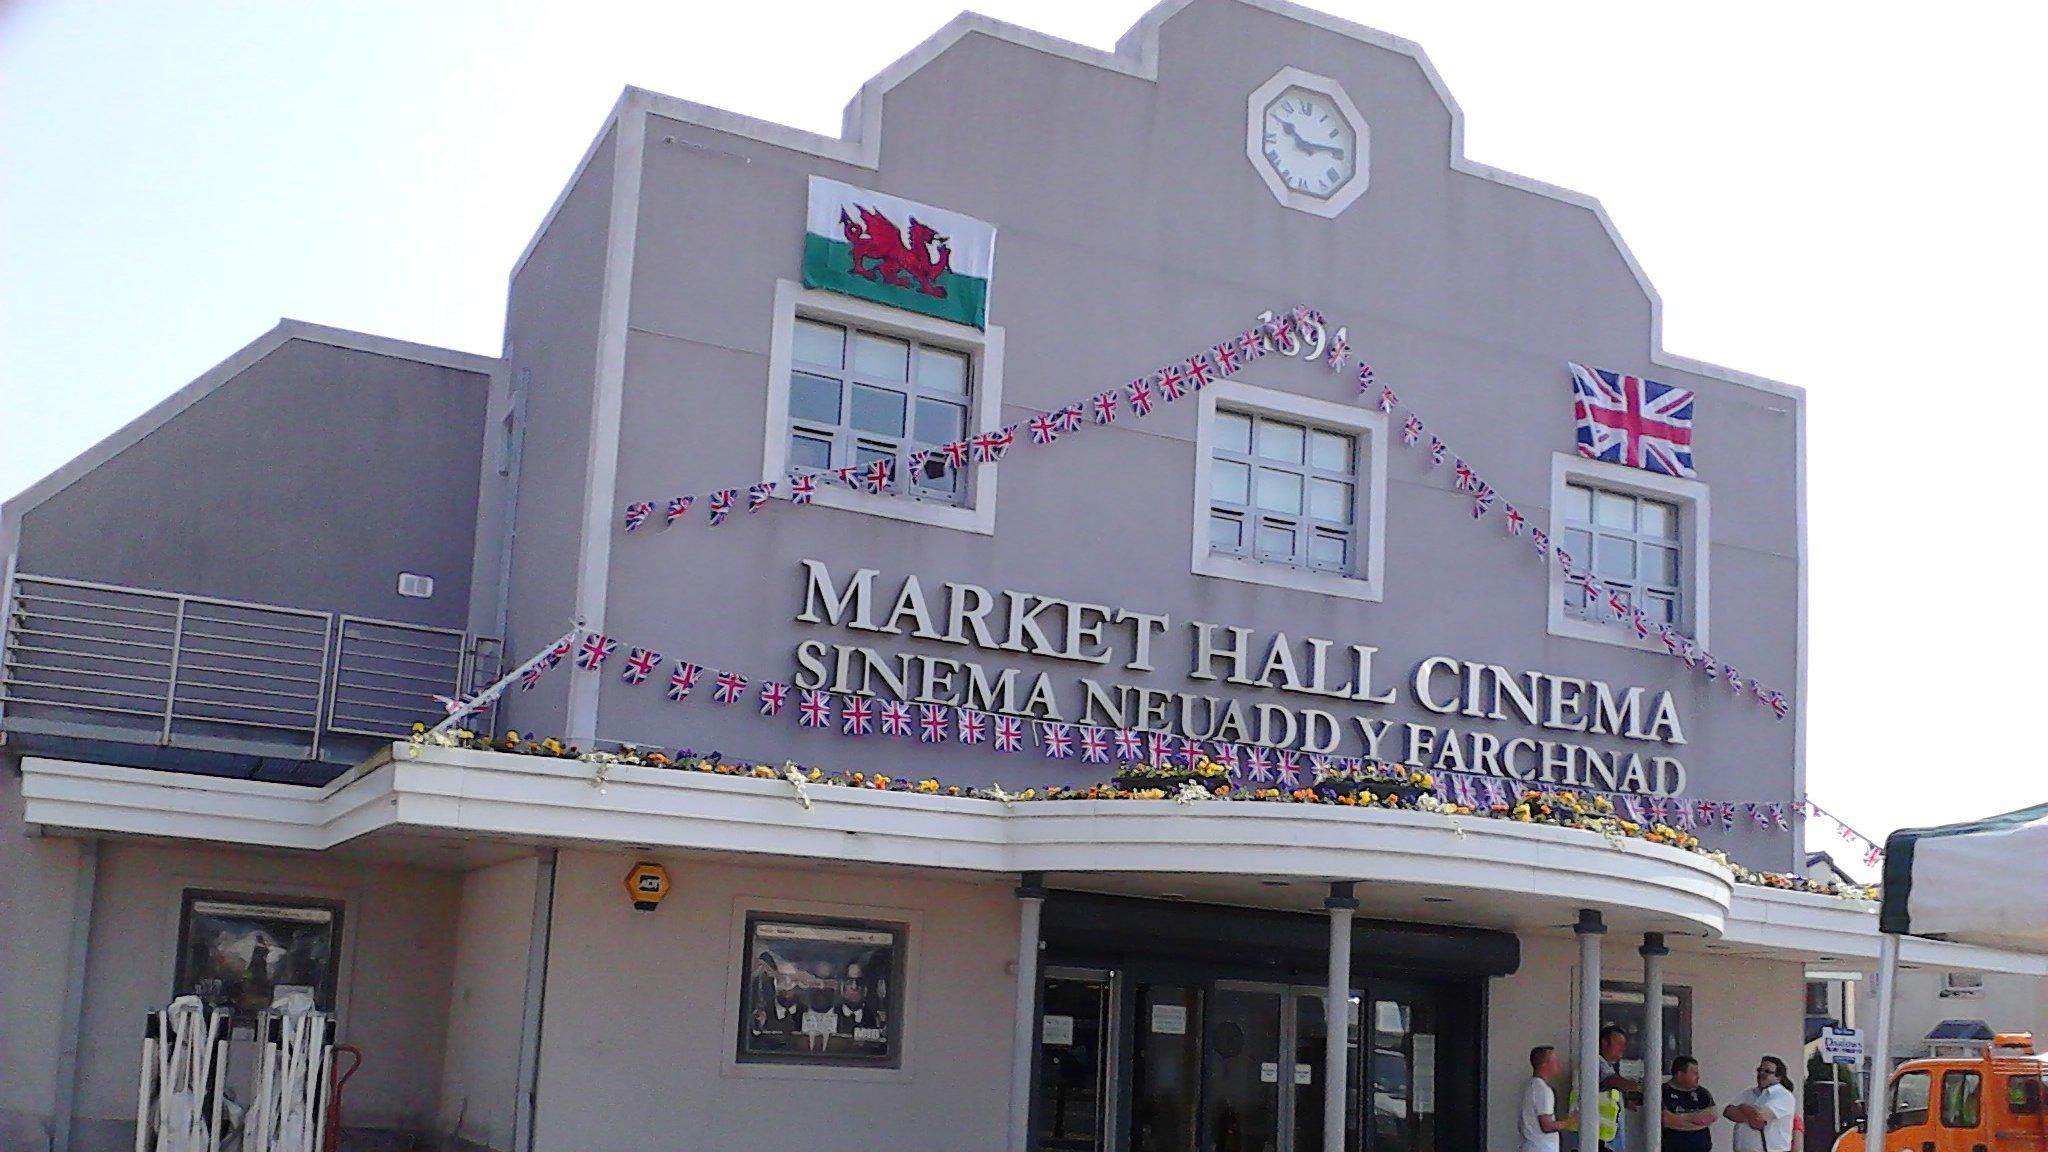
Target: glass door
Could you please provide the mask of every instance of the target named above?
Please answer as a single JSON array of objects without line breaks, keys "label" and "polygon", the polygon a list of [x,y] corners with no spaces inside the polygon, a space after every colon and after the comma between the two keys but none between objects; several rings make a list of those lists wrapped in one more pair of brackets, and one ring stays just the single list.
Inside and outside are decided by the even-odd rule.
[{"label": "glass door", "polygon": [[1281,1152],[1283,1145],[1283,1102],[1291,1102],[1292,1092],[1282,1088],[1294,1080],[1295,1052],[1288,1035],[1292,1031],[1284,1014],[1289,993],[1283,988],[1219,984],[1212,998],[1207,1031],[1202,1094],[1202,1124],[1205,1152]]},{"label": "glass door", "polygon": [[1114,1083],[1113,1026],[1117,981],[1111,972],[1048,968],[1042,985],[1037,1108],[1038,1148],[1047,1152],[1101,1152],[1108,1147],[1108,1117],[1116,1113],[1112,1101]]},{"label": "glass door", "polygon": [[1369,1021],[1372,1047],[1367,1072],[1370,1108],[1369,1141],[1364,1152],[1436,1152],[1437,1008],[1432,998],[1389,991],[1371,996]]}]

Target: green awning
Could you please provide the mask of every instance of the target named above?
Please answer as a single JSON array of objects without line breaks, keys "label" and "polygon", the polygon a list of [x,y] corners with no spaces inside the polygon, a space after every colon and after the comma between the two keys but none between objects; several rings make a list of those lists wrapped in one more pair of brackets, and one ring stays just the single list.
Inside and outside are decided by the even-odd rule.
[{"label": "green awning", "polygon": [[2048,953],[2048,803],[1985,819],[1933,828],[1897,830],[1886,840],[1880,928],[1887,933],[1915,935],[2019,951]]}]

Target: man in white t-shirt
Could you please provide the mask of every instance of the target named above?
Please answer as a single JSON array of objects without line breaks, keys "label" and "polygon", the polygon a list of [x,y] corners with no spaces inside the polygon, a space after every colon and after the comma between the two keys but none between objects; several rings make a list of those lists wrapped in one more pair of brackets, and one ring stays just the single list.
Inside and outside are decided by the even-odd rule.
[{"label": "man in white t-shirt", "polygon": [[1529,1053],[1532,1076],[1525,1088],[1521,1100],[1518,1119],[1521,1152],[1559,1152],[1560,1144],[1558,1133],[1571,1127],[1570,1121],[1556,1118],[1555,1092],[1548,1081],[1558,1076],[1563,1068],[1553,1046],[1538,1046]]},{"label": "man in white t-shirt", "polygon": [[1793,1123],[1797,1104],[1788,1086],[1786,1068],[1782,1060],[1773,1055],[1760,1058],[1756,1073],[1756,1087],[1742,1094],[1724,1110],[1724,1116],[1735,1123],[1734,1152],[1793,1152]]}]

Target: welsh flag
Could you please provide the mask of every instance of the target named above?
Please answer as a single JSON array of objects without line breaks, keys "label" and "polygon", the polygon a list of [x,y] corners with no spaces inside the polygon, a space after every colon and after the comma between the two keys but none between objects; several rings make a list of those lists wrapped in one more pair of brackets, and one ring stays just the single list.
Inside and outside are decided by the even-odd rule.
[{"label": "welsh flag", "polygon": [[967,216],[813,175],[809,179],[809,201],[801,280],[805,286],[829,290],[979,328],[986,328],[989,283],[992,276],[995,234],[993,225]]}]

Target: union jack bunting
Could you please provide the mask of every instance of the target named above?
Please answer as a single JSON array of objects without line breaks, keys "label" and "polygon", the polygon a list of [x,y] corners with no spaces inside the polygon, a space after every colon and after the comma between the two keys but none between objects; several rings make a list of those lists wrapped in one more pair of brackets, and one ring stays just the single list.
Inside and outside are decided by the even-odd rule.
[{"label": "union jack bunting", "polygon": [[537,687],[548,666],[544,663],[538,663],[522,672],[520,679],[520,686],[522,691],[530,691]]},{"label": "union jack bunting", "polygon": [[1126,763],[1138,763],[1144,759],[1144,744],[1138,733],[1127,729],[1119,729],[1113,733],[1112,739],[1118,758]]},{"label": "union jack bunting", "polygon": [[1764,687],[1758,680],[1752,678],[1747,682],[1751,693],[1757,701],[1769,703],[1769,695]]},{"label": "union jack bunting", "polygon": [[1052,414],[1057,429],[1063,433],[1071,433],[1079,431],[1083,425],[1085,416],[1082,404],[1072,404],[1061,408]]},{"label": "union jack bunting", "polygon": [[1624,810],[1627,814],[1630,821],[1640,826],[1650,822],[1647,816],[1644,803],[1641,798],[1633,796],[1624,797]]},{"label": "union jack bunting", "polygon": [[1611,611],[1618,616],[1624,616],[1628,611],[1630,606],[1619,590],[1610,590],[1607,600]]},{"label": "union jack bunting", "polygon": [[1418,442],[1424,430],[1423,421],[1411,414],[1404,422],[1402,434],[1403,443],[1408,446],[1413,446]]},{"label": "union jack bunting", "polygon": [[709,523],[714,526],[721,525],[730,513],[737,494],[736,489],[724,489],[712,493],[709,498]]},{"label": "union jack bunting", "polygon": [[949,726],[946,706],[933,704],[925,704],[920,707],[919,726],[921,743],[942,743],[946,740]]},{"label": "union jack bunting", "polygon": [[1134,414],[1140,416],[1150,415],[1153,405],[1152,393],[1150,381],[1142,378],[1133,381],[1126,387],[1130,406]]},{"label": "union jack bunting", "polygon": [[1024,737],[1022,721],[1014,717],[996,716],[992,744],[995,751],[1003,753],[1016,753],[1022,746]]},{"label": "union jack bunting", "polygon": [[802,506],[812,504],[816,489],[816,475],[811,473],[798,473],[792,475],[790,485],[790,496],[792,504]]},{"label": "union jack bunting", "polygon": [[1218,374],[1227,376],[1238,370],[1240,362],[1240,353],[1236,344],[1229,340],[1212,347],[1211,352]]},{"label": "union jack bunting", "polygon": [[638,685],[650,678],[662,658],[660,653],[637,647],[630,649],[621,678],[627,684]]},{"label": "union jack bunting", "polygon": [[744,691],[748,682],[746,677],[734,672],[720,672],[714,680],[714,700],[720,705],[729,705],[737,702]]},{"label": "union jack bunting", "polygon": [[1716,660],[1710,654],[1705,661],[1704,668],[1706,679],[1711,682],[1717,681],[1720,669]]},{"label": "union jack bunting", "polygon": [[1447,446],[1439,437],[1432,435],[1430,446],[1430,457],[1432,465],[1441,465],[1444,461],[1447,451]]},{"label": "union jack bunting", "polygon": [[1760,803],[1752,802],[1746,805],[1749,811],[1755,826],[1760,829],[1769,828],[1769,814],[1767,806]]},{"label": "union jack bunting", "polygon": [[592,634],[584,640],[576,655],[576,666],[581,670],[594,671],[601,667],[604,660],[615,651],[618,644],[617,640],[600,634]]},{"label": "union jack bunting", "polygon": [[667,503],[665,526],[671,525],[687,513],[694,503],[694,496],[688,495],[670,497]]},{"label": "union jack bunting", "polygon": [[1014,441],[1014,433],[1009,426],[996,431],[980,433],[973,437],[970,442],[976,463],[997,463]]},{"label": "union jack bunting", "polygon": [[1276,776],[1277,782],[1288,788],[1298,787],[1301,783],[1300,763],[1297,754],[1292,751],[1283,750],[1277,753]]},{"label": "union jack bunting", "polygon": [[1504,505],[1504,513],[1507,531],[1511,535],[1522,535],[1525,524],[1525,518],[1513,505]]},{"label": "union jack bunting", "polygon": [[974,709],[958,709],[958,739],[962,744],[977,745],[983,740],[987,729],[987,715]]},{"label": "union jack bunting", "polygon": [[863,736],[872,733],[875,708],[872,702],[862,697],[845,695],[842,704],[842,733],[851,736]]},{"label": "union jack bunting", "polygon": [[1879,864],[1883,857],[1883,851],[1881,847],[1874,844],[1864,853],[1863,861],[1867,867],[1873,867]]},{"label": "union jack bunting", "polygon": [[698,665],[678,660],[675,672],[670,677],[667,695],[671,701],[681,702],[687,699],[702,671]]},{"label": "union jack bunting", "polygon": [[1212,747],[1214,761],[1225,768],[1228,775],[1232,777],[1241,776],[1240,758],[1237,746],[1229,743],[1215,742]]},{"label": "union jack bunting", "polygon": [[790,688],[789,684],[778,682],[764,682],[760,689],[760,714],[764,716],[775,716],[779,714],[786,702]]},{"label": "union jack bunting", "polygon": [[1119,405],[1119,394],[1113,390],[1097,394],[1091,399],[1090,404],[1093,422],[1099,425],[1108,425],[1115,421]]},{"label": "union jack bunting", "polygon": [[1555,548],[1553,553],[1559,567],[1569,575],[1576,570],[1576,564],[1571,554],[1562,548]]},{"label": "union jack bunting", "polygon": [[1180,365],[1174,363],[1156,373],[1157,384],[1161,397],[1168,402],[1178,399],[1186,391],[1187,379]]},{"label": "union jack bunting", "polygon": [[573,643],[571,639],[566,638],[557,642],[544,658],[545,666],[551,669],[561,664],[570,654],[573,648]]},{"label": "union jack bunting", "polygon": [[1667,623],[1660,623],[1656,626],[1659,638],[1666,648],[1668,654],[1675,656],[1679,653],[1680,649],[1679,637],[1673,628]]},{"label": "union jack bunting", "polygon": [[1701,652],[1697,644],[1691,638],[1681,637],[1681,657],[1690,668],[1697,668]]},{"label": "union jack bunting", "polygon": [[1461,459],[1454,461],[1454,484],[1460,491],[1471,490],[1476,490],[1480,483],[1475,471]]},{"label": "union jack bunting", "polygon": [[1264,748],[1253,746],[1246,750],[1245,757],[1248,779],[1254,782],[1265,783],[1273,780],[1272,762]]},{"label": "union jack bunting", "polygon": [[1361,360],[1357,374],[1358,388],[1358,393],[1361,397],[1369,393],[1376,380],[1376,376],[1372,365]]},{"label": "union jack bunting", "polygon": [[832,708],[829,696],[823,690],[808,690],[804,692],[798,707],[799,721],[803,726],[811,728],[828,728],[832,721]]},{"label": "union jack bunting", "polygon": [[1051,414],[1041,414],[1030,419],[1029,426],[1033,443],[1041,446],[1054,444],[1059,437],[1059,430]]},{"label": "union jack bunting", "polygon": [[951,442],[941,445],[938,451],[943,456],[948,467],[954,469],[964,468],[968,461],[970,448],[969,442],[964,440]]},{"label": "union jack bunting", "polygon": [[1238,352],[1243,362],[1248,364],[1261,358],[1266,352],[1263,334],[1257,328],[1243,333],[1236,340]]},{"label": "union jack bunting", "polygon": [[1740,677],[1736,670],[1731,665],[1724,665],[1725,680],[1731,690],[1731,694],[1739,698],[1743,690]]},{"label": "union jack bunting", "polygon": [[749,485],[747,506],[749,514],[757,512],[768,503],[778,486],[776,482],[766,482]]},{"label": "union jack bunting", "polygon": [[1287,316],[1278,316],[1262,325],[1262,331],[1269,344],[1277,350],[1286,345],[1296,327],[1294,320]]},{"label": "union jack bunting", "polygon": [[1641,609],[1633,609],[1631,616],[1632,625],[1638,639],[1647,639],[1651,634],[1648,618]]},{"label": "union jack bunting", "polygon": [[650,502],[633,502],[626,506],[624,516],[624,526],[626,531],[630,532],[638,530],[652,513],[654,505]]},{"label": "union jack bunting", "polygon": [[1195,390],[1201,390],[1212,382],[1215,374],[1207,353],[1197,353],[1185,362],[1185,376],[1190,387]]},{"label": "union jack bunting", "polygon": [[1067,724],[1042,722],[1039,726],[1041,744],[1046,758],[1059,759],[1071,758],[1073,754],[1073,740]]},{"label": "union jack bunting", "polygon": [[1378,404],[1379,411],[1388,412],[1393,411],[1398,402],[1397,398],[1390,388],[1382,387],[1380,393]]},{"label": "union jack bunting", "polygon": [[1595,606],[1601,597],[1603,587],[1594,575],[1590,572],[1584,572],[1579,579],[1587,598],[1589,607]]},{"label": "union jack bunting", "polygon": [[1291,311],[1290,315],[1295,325],[1299,327],[1305,327],[1309,325],[1323,326],[1326,322],[1325,318],[1320,311],[1310,306],[1303,304],[1294,307]]},{"label": "union jack bunting", "polygon": [[1693,477],[1692,428],[1695,395],[1691,390],[1672,387],[1645,378],[1569,363],[1573,383],[1578,452],[1584,456],[1680,477]]},{"label": "union jack bunting", "polygon": [[845,466],[831,469],[835,479],[842,485],[850,488],[858,486],[858,476],[861,470],[860,466]]},{"label": "union jack bunting", "polygon": [[1155,767],[1165,767],[1174,764],[1177,760],[1192,761],[1192,750],[1177,738],[1169,734],[1152,734],[1148,738],[1150,761]]},{"label": "union jack bunting", "polygon": [[1530,533],[1531,544],[1539,557],[1546,556],[1549,548],[1549,537],[1545,531],[1531,528]]},{"label": "union jack bunting", "polygon": [[906,736],[912,733],[912,715],[908,705],[898,701],[888,701],[880,705],[879,714],[882,734],[893,736]]},{"label": "union jack bunting", "polygon": [[1736,812],[1736,805],[1730,802],[1720,804],[1720,817],[1723,831],[1732,831],[1734,824]]},{"label": "union jack bunting", "polygon": [[1110,761],[1110,741],[1103,729],[1093,726],[1080,726],[1078,730],[1081,757],[1084,762],[1102,764]]},{"label": "union jack bunting", "polygon": [[1765,702],[1777,718],[1784,719],[1789,713],[1790,708],[1788,698],[1780,691],[1773,690],[1768,693]]},{"label": "union jack bunting", "polygon": [[1350,354],[1348,340],[1340,335],[1332,337],[1329,342],[1324,359],[1332,372],[1341,371]]},{"label": "union jack bunting", "polygon": [[1490,508],[1496,497],[1493,490],[1482,482],[1473,494],[1473,519],[1482,518]]},{"label": "union jack bunting", "polygon": [[884,458],[876,460],[866,467],[861,475],[861,485],[864,490],[877,495],[886,493],[890,489],[894,467],[894,458]]}]

